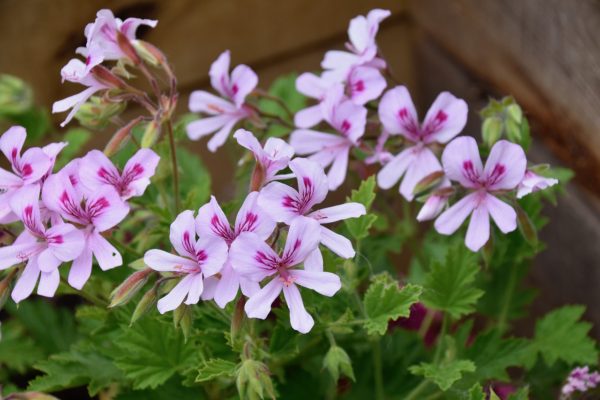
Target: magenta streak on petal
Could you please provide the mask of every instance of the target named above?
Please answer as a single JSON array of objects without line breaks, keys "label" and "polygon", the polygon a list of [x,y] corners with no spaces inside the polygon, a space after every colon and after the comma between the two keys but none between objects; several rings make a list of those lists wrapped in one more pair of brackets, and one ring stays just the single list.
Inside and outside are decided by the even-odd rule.
[{"label": "magenta streak on petal", "polygon": [[238,84],[234,84],[231,89],[231,90],[233,94],[234,95],[238,93],[239,89],[237,85]]},{"label": "magenta streak on petal", "polygon": [[116,31],[112,30],[110,26],[108,24],[104,24],[101,28],[100,30],[102,34],[106,35],[105,36],[108,40],[116,43]]},{"label": "magenta streak on petal", "polygon": [[59,199],[62,207],[63,212],[83,222],[90,222],[84,210],[71,199],[66,191],[63,191]]},{"label": "magenta streak on petal", "polygon": [[448,115],[442,110],[439,110],[436,115],[434,119],[429,124],[424,127],[420,133],[422,139],[440,130],[444,122],[448,119]]},{"label": "magenta streak on petal", "polygon": [[192,255],[195,255],[196,253],[195,247],[191,240],[190,233],[186,230],[183,235],[183,239],[182,243],[183,247],[186,251],[187,252]]},{"label": "magenta streak on petal", "polygon": [[365,87],[364,82],[361,80],[358,81],[353,84],[352,90],[356,92],[360,92],[364,91]]},{"label": "magenta streak on petal", "polygon": [[261,251],[257,251],[254,257],[255,260],[260,264],[264,266],[264,268],[262,269],[273,270],[278,269],[281,265],[280,259],[266,254]]},{"label": "magenta streak on petal", "polygon": [[26,177],[30,175],[33,171],[33,169],[30,164],[24,164],[21,168],[21,175],[22,177]]},{"label": "magenta streak on petal", "polygon": [[87,204],[87,209],[86,209],[88,217],[91,220],[96,217],[102,214],[106,208],[110,207],[110,203],[105,197],[101,197],[94,202],[90,204]]},{"label": "magenta streak on petal", "polygon": [[474,170],[474,168],[473,164],[471,160],[465,160],[463,163],[463,171],[466,178],[472,182],[476,184],[479,184],[479,177],[478,173]]},{"label": "magenta streak on petal", "polygon": [[345,119],[342,123],[340,129],[341,133],[342,133],[345,135],[347,135],[348,131],[350,130],[352,126],[350,122],[347,122],[349,121]]},{"label": "magenta streak on petal", "polygon": [[38,236],[43,236],[43,232],[40,231],[38,225],[37,227],[36,222],[33,215],[33,207],[32,205],[28,205],[24,208],[23,215],[23,222],[27,229]]},{"label": "magenta streak on petal", "polygon": [[100,168],[97,173],[98,177],[106,183],[116,187],[118,187],[120,183],[120,179],[119,176],[111,172],[106,170],[104,167],[100,167]]},{"label": "magenta streak on petal", "polygon": [[69,179],[72,185],[75,186],[78,184],[78,180],[76,175],[72,174],[69,174]]},{"label": "magenta streak on petal", "polygon": [[408,133],[418,138],[420,130],[418,125],[416,125],[414,120],[410,116],[407,108],[404,107],[399,110],[397,115],[404,129],[406,129]]},{"label": "magenta streak on petal", "polygon": [[12,162],[13,165],[17,163],[18,150],[17,148],[13,148],[11,152],[11,156]]},{"label": "magenta streak on petal", "polygon": [[295,254],[300,247],[302,243],[301,239],[296,239],[292,248],[287,252],[282,255],[281,261],[281,265],[285,266],[289,266]]},{"label": "magenta streak on petal", "polygon": [[240,234],[242,232],[251,232],[256,230],[256,226],[258,219],[258,215],[254,213],[250,212],[248,212],[245,217],[243,221],[236,230],[235,235],[236,236]]},{"label": "magenta streak on petal", "polygon": [[133,167],[125,171],[121,179],[122,181],[122,186],[125,188],[132,182],[138,178],[142,175],[144,171],[144,167],[138,163],[136,163]]},{"label": "magenta streak on petal", "polygon": [[302,181],[304,185],[303,190],[301,187],[301,192],[298,198],[293,198],[290,196],[285,196],[283,199],[282,205],[287,208],[292,210],[299,215],[305,215],[309,211],[308,207],[310,202],[313,198],[315,189],[313,184],[309,177],[302,177]]},{"label": "magenta streak on petal", "polygon": [[215,213],[210,222],[212,227],[212,231],[217,235],[225,240],[228,245],[232,243],[236,236],[229,225],[229,224],[225,225]]},{"label": "magenta streak on petal", "polygon": [[64,240],[62,236],[60,235],[57,235],[53,236],[48,236],[47,239],[47,243],[50,244],[63,244],[64,242]]},{"label": "magenta streak on petal", "polygon": [[486,183],[488,186],[493,185],[499,181],[503,176],[506,170],[505,166],[501,164],[496,164],[490,175],[487,178],[487,179]]}]

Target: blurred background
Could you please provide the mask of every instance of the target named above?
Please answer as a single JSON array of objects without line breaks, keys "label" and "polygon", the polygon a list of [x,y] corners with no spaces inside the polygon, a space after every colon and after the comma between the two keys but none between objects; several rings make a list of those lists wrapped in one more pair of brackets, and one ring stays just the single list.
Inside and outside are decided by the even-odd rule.
[{"label": "blurred background", "polygon": [[[579,303],[588,305],[587,318],[595,323],[594,336],[600,337],[600,149],[600,44],[597,33],[600,22],[600,2],[593,0],[564,1],[560,0],[421,0],[417,1],[313,0],[170,0],[108,0],[0,0],[0,72],[18,76],[33,86],[37,104],[50,108],[53,102],[80,91],[76,85],[60,83],[60,68],[75,55],[74,50],[85,43],[83,29],[100,8],[111,8],[119,18],[135,17],[159,19],[157,29],[140,31],[141,37],[162,49],[174,65],[182,95],[178,111],[187,112],[187,96],[191,90],[207,87],[209,65],[225,48],[232,51],[232,64],[246,63],[258,72],[261,87],[267,88],[276,76],[293,72],[317,71],[325,50],[344,47],[349,19],[377,7],[391,9],[392,15],[381,26],[377,41],[395,75],[409,88],[422,116],[439,91],[448,90],[468,101],[470,112],[466,134],[478,135],[480,127],[479,111],[491,97],[514,96],[526,112],[531,124],[534,143],[530,157],[533,162],[547,162],[572,168],[577,176],[558,206],[547,205],[545,213],[551,221],[540,234],[549,247],[537,259],[528,282],[540,292],[532,306],[536,315],[564,304]],[[225,196],[228,192],[235,165],[219,153],[210,154],[203,140],[194,147],[214,176],[215,193]],[[94,141],[100,148],[109,138],[100,131]],[[53,118],[56,129],[64,114]]]}]

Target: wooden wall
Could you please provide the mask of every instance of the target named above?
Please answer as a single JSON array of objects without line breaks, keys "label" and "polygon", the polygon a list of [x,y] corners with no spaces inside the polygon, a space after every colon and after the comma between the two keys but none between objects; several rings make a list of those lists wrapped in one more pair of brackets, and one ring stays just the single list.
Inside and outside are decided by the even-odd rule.
[{"label": "wooden wall", "polygon": [[[589,305],[588,316],[600,325],[600,246],[600,89],[600,43],[597,32],[600,22],[600,2],[593,0],[566,1],[562,0],[416,0],[412,1],[320,0],[105,0],[0,0],[0,72],[15,74],[29,81],[34,87],[39,103],[47,105],[76,91],[76,85],[60,84],[59,70],[84,42],[83,28],[99,8],[111,8],[120,17],[135,16],[160,19],[158,28],[145,32],[144,38],[162,48],[174,64],[184,95],[193,89],[206,86],[209,64],[223,49],[231,49],[234,63],[247,63],[257,70],[264,88],[278,74],[318,69],[323,54],[328,48],[343,47],[349,18],[375,7],[386,7],[394,12],[382,27],[378,41],[396,74],[410,88],[422,113],[440,90],[450,90],[467,100],[471,108],[467,133],[477,132],[479,125],[477,113],[489,96],[515,95],[533,121],[535,143],[533,157],[537,161],[551,160],[576,169],[577,181],[557,208],[546,208],[553,221],[541,234],[550,247],[539,258],[530,278],[532,284],[540,288],[542,294],[533,307],[539,312],[564,303],[585,303]],[[203,143],[194,147],[216,175],[218,194],[225,194],[233,172],[231,163],[223,163],[221,155],[208,154]]]}]

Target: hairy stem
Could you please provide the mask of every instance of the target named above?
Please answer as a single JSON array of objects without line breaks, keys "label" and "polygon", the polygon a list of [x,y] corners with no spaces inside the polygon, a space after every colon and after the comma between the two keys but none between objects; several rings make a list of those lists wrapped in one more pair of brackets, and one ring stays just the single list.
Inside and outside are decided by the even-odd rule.
[{"label": "hairy stem", "polygon": [[502,306],[500,314],[497,325],[500,332],[504,332],[508,327],[508,315],[510,304],[511,303],[515,288],[517,279],[517,271],[516,266],[512,265],[509,272],[509,279],[504,298],[503,298],[502,302]]},{"label": "hairy stem", "polygon": [[173,132],[172,123],[169,118],[166,122],[167,129],[170,147],[171,153],[171,157],[173,173],[173,185],[175,200],[175,209],[177,215],[180,209],[180,202],[179,179],[179,175],[178,166],[174,136]]},{"label": "hairy stem", "polygon": [[423,380],[409,393],[405,399],[406,400],[413,400],[422,399],[421,394],[429,385],[429,383],[427,380]]},{"label": "hairy stem", "polygon": [[378,337],[372,340],[372,349],[374,369],[375,391],[375,398],[378,400],[382,400],[386,397],[384,395],[383,372],[382,362],[381,345],[380,338]]}]

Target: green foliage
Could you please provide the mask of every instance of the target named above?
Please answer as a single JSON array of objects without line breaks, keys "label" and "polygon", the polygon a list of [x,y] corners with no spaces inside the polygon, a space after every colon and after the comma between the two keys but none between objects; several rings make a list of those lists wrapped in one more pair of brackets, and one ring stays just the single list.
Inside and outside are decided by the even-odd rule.
[{"label": "green foliage", "polygon": [[447,390],[457,381],[461,378],[463,373],[475,371],[475,364],[468,360],[454,360],[442,362],[439,365],[430,363],[422,363],[418,365],[410,367],[411,372],[416,375],[420,375],[433,382],[443,391]]},{"label": "green foliage", "polygon": [[[375,198],[376,181],[373,175],[366,180],[362,182],[358,190],[353,190],[351,195],[348,201],[352,202],[356,202],[364,205],[366,210],[369,211]],[[360,217],[351,219],[345,221],[345,225],[352,236],[357,240],[363,239],[369,235],[369,231],[371,227],[377,219],[377,216],[373,214],[367,214]]]},{"label": "green foliage", "polygon": [[[269,115],[276,116],[289,124],[293,125],[293,121],[288,112],[295,113],[306,106],[306,98],[296,90],[295,84],[297,76],[296,74],[289,74],[278,78],[272,83],[268,91],[269,97],[262,97],[259,102],[258,106],[261,111]],[[274,124],[268,123],[265,133],[265,137],[281,137],[290,133],[292,129],[280,124]],[[275,100],[277,97],[279,101]]]},{"label": "green foliage", "polygon": [[50,392],[63,389],[86,385],[90,396],[95,396],[100,390],[109,386],[114,383],[120,382],[122,378],[122,373],[114,364],[112,360],[99,354],[92,346],[79,345],[71,348],[69,352],[61,353],[51,356],[48,360],[40,362],[34,367],[45,374],[36,378],[30,382],[28,390],[46,392]]},{"label": "green foliage", "polygon": [[132,380],[134,389],[156,388],[165,382],[177,373],[198,362],[198,353],[194,349],[192,342],[185,342],[182,334],[174,330],[171,324],[152,318],[142,319],[131,327],[123,327],[120,335],[115,338],[115,347],[111,354],[118,368],[124,373],[127,378]]},{"label": "green foliage", "polygon": [[24,373],[34,363],[43,358],[44,352],[32,338],[28,336],[26,331],[23,326],[14,320],[10,320],[0,326],[0,369],[8,369],[13,370],[19,373]]},{"label": "green foliage", "polygon": [[69,143],[61,152],[58,157],[56,164],[56,169],[60,169],[70,161],[80,155],[84,146],[91,138],[91,134],[88,130],[80,128],[71,128],[66,133],[62,139],[64,141]]},{"label": "green foliage", "polygon": [[327,369],[336,383],[339,379],[341,373],[354,381],[356,380],[354,374],[352,367],[352,363],[347,353],[340,347],[335,345],[330,347],[330,348],[323,360],[323,367]]},{"label": "green foliage", "polygon": [[598,351],[595,343],[588,335],[591,328],[591,323],[579,321],[585,311],[585,307],[581,306],[565,306],[547,314],[536,323],[536,327],[534,340],[534,344],[539,351],[546,363],[551,366],[558,360],[561,360],[572,365],[576,363],[595,365],[598,361]]},{"label": "green foliage", "polygon": [[384,273],[375,277],[365,294],[364,301],[364,305],[367,318],[364,324],[365,328],[369,334],[373,334],[384,335],[387,330],[389,320],[394,320],[400,317],[408,317],[411,305],[418,301],[422,288],[418,286],[410,284],[400,288],[397,282],[388,274]]},{"label": "green foliage", "polygon": [[456,246],[448,249],[444,262],[433,262],[431,270],[425,278],[423,295],[422,299],[425,305],[431,308],[446,312],[453,317],[457,318],[474,311],[477,300],[483,295],[483,291],[474,287],[475,278],[479,270],[476,254],[470,252],[463,246]]},{"label": "green foliage", "polygon": [[234,377],[238,366],[236,363],[229,361],[221,359],[210,359],[205,362],[198,370],[198,375],[195,382],[202,382],[209,381],[218,377]]}]

